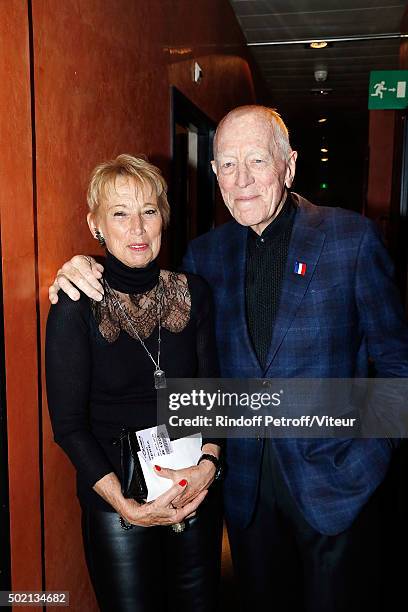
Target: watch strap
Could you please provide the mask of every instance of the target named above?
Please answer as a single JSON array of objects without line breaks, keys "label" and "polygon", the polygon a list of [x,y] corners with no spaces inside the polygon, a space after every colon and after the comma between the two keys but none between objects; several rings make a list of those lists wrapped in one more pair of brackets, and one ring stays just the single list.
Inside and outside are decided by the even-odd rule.
[{"label": "watch strap", "polygon": [[209,453],[203,453],[199,459],[197,463],[197,465],[203,460],[208,460],[213,463],[216,469],[215,475],[214,476],[214,480],[216,481],[220,479],[222,477],[223,473],[223,467],[222,460]]},{"label": "watch strap", "polygon": [[218,458],[211,454],[207,453],[203,453],[199,459],[197,463],[197,466],[203,460],[208,460],[212,462],[216,468],[217,469],[220,463],[220,461]]}]

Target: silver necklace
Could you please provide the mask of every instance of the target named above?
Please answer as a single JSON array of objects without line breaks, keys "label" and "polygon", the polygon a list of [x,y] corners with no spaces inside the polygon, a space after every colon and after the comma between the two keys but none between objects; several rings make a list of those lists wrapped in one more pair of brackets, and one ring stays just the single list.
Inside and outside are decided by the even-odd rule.
[{"label": "silver necklace", "polygon": [[[157,361],[154,358],[136,329],[126,311],[119,300],[112,291],[110,296],[114,298],[115,305],[119,307],[140,343],[146,352],[155,367],[154,374],[154,383],[155,389],[162,389],[167,387],[165,372],[160,367],[161,341],[161,322],[162,302],[162,298],[164,291],[161,278],[160,276],[157,290],[156,288],[156,309],[158,321],[158,342]],[[159,299],[157,299],[158,289],[160,290]]]}]

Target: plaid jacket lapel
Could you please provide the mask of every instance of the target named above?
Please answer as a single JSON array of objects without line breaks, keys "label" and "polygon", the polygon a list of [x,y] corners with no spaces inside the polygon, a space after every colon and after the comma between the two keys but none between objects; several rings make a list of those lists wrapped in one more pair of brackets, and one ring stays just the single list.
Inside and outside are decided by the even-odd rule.
[{"label": "plaid jacket lapel", "polygon": [[[300,306],[314,272],[317,263],[325,240],[325,233],[318,229],[321,219],[318,209],[312,208],[305,199],[292,193],[293,200],[298,204],[298,209],[296,214],[289,247],[288,256],[279,307],[274,327],[273,335],[264,372],[264,376],[269,369],[278,350],[281,345],[290,326]],[[306,264],[306,271],[304,275],[295,273],[294,269],[297,262]]]}]

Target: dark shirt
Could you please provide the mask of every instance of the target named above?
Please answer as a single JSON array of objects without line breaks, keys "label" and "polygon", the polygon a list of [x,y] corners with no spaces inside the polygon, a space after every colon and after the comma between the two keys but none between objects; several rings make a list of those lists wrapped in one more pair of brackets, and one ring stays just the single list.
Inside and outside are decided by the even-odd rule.
[{"label": "dark shirt", "polygon": [[269,348],[271,343],[274,324],[279,304],[282,285],[287,259],[289,245],[296,209],[289,193],[280,214],[265,229],[260,236],[250,228],[248,232],[245,294],[247,322],[251,339],[260,364],[265,367]]},{"label": "dark shirt", "polygon": [[[82,294],[79,301],[72,301],[61,291],[58,303],[51,307],[47,324],[46,347],[46,370],[48,403],[55,440],[67,454],[77,470],[78,495],[82,505],[89,504],[105,510],[114,510],[91,488],[99,479],[113,471],[120,477],[120,457],[119,446],[112,443],[120,434],[122,427],[142,429],[156,425],[156,395],[153,378],[154,366],[139,341],[121,329],[116,340],[108,342],[101,333],[95,317],[95,304]],[[177,333],[161,328],[161,354],[160,365],[168,377],[218,377],[218,366],[215,342],[211,293],[205,281],[195,275],[187,274],[188,292],[191,297],[191,306],[188,323]],[[110,287],[125,293],[150,290],[157,283],[159,271],[155,263],[147,270],[129,269],[108,254],[104,278],[109,280]],[[144,341],[153,357],[157,357],[158,325]]]}]

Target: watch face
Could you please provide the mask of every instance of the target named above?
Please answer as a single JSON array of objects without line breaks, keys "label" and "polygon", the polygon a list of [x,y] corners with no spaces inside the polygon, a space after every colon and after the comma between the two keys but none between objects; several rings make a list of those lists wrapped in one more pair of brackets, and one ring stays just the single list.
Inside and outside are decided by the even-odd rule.
[{"label": "watch face", "polygon": [[217,468],[216,467],[216,472],[214,478],[214,480],[218,480],[222,478],[223,474],[223,467],[221,463],[222,462],[219,462]]}]

